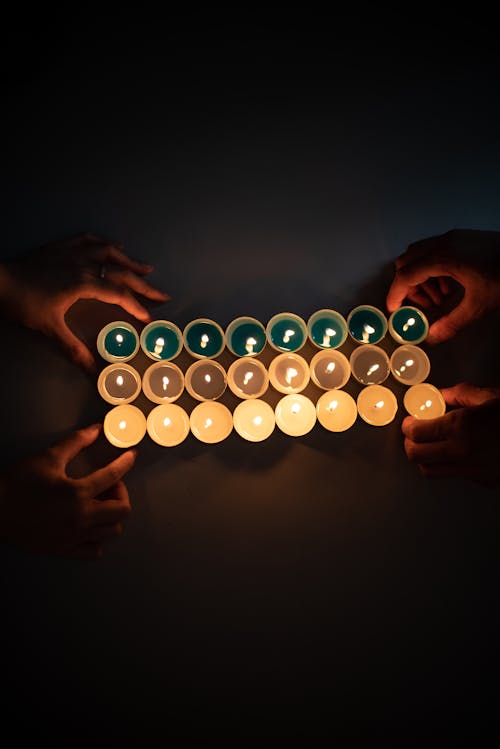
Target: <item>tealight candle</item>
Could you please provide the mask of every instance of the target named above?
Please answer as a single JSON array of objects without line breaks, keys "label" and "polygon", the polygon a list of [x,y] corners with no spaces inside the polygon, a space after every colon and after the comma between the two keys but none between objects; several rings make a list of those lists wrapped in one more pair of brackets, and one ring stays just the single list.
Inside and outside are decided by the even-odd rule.
[{"label": "tealight candle", "polygon": [[116,321],[105,326],[99,333],[97,339],[97,349],[102,358],[109,362],[122,362],[127,361],[133,358],[137,352],[139,347],[139,337],[134,327],[128,323],[123,321]]},{"label": "tealight candle", "polygon": [[239,357],[254,356],[262,352],[266,343],[266,332],[264,327],[261,322],[251,317],[239,317],[231,322],[226,330],[226,342],[229,349],[233,354]]},{"label": "tealight candle", "polygon": [[197,400],[204,401],[215,400],[221,397],[226,388],[227,379],[225,370],[219,363],[212,361],[201,360],[193,363],[186,372],[185,377],[185,383],[186,389],[191,396]]},{"label": "tealight candle", "polygon": [[390,365],[389,358],[385,351],[379,347],[371,344],[366,344],[355,349],[352,353],[350,359],[350,364],[353,375],[357,381],[365,385],[379,384],[385,381],[389,375],[390,369]]},{"label": "tealight candle", "polygon": [[227,373],[227,382],[232,392],[238,397],[244,399],[260,398],[267,391],[269,383],[269,376],[265,367],[258,359],[245,359],[241,358],[234,361],[230,366]]},{"label": "tealight candle", "polygon": [[149,400],[155,403],[161,404],[173,402],[179,398],[184,389],[184,376],[180,368],[172,362],[166,362],[160,361],[148,367],[144,373],[142,381],[142,388],[144,393]]},{"label": "tealight candle", "polygon": [[267,338],[271,346],[276,350],[282,352],[294,352],[302,348],[306,341],[308,334],[306,324],[302,318],[292,313],[281,313],[272,317],[267,326],[266,330]]},{"label": "tealight candle", "polygon": [[242,401],[234,410],[233,417],[234,427],[238,434],[245,439],[252,442],[259,442],[269,438],[275,427],[275,415],[274,411],[270,405],[264,401],[256,399]]},{"label": "tealight candle", "polygon": [[440,417],[444,415],[446,411],[446,404],[440,391],[435,387],[428,383],[420,383],[409,388],[405,394],[403,402],[406,409],[410,415],[418,419],[431,419]]},{"label": "tealight candle", "polygon": [[132,367],[124,363],[116,363],[109,365],[102,370],[99,376],[97,385],[98,391],[103,399],[107,402],[114,405],[130,403],[139,395],[141,388],[141,379],[139,373]]},{"label": "tealight candle", "polygon": [[309,398],[300,394],[290,394],[283,397],[278,403],[275,410],[276,423],[280,430],[290,436],[301,436],[307,434],[315,425],[317,416],[315,406]]},{"label": "tealight candle", "polygon": [[323,309],[314,313],[309,319],[307,325],[310,340],[316,346],[323,349],[335,349],[341,346],[345,342],[347,335],[347,324],[343,316],[333,310],[327,309]]},{"label": "tealight candle", "polygon": [[202,442],[209,444],[217,443],[227,438],[231,432],[233,427],[233,420],[232,415],[229,409],[221,403],[212,401],[207,401],[197,405],[193,410],[190,417],[190,425],[193,435]]},{"label": "tealight candle", "polygon": [[188,415],[182,407],[172,403],[157,405],[149,414],[147,418],[147,430],[149,435],[157,444],[167,447],[172,447],[178,445],[185,440],[190,430],[190,423]]},{"label": "tealight candle", "polygon": [[351,336],[357,343],[370,343],[375,344],[383,339],[387,331],[387,320],[382,311],[370,305],[363,305],[357,307],[351,311],[347,319],[347,325]]},{"label": "tealight candle", "polygon": [[317,418],[321,425],[326,429],[333,432],[342,432],[348,430],[355,422],[357,418],[358,412],[355,400],[349,394],[342,390],[337,390],[325,393],[318,399],[317,406]]},{"label": "tealight candle", "polygon": [[301,356],[297,354],[281,354],[273,359],[269,367],[269,378],[272,385],[278,392],[285,393],[299,393],[306,387],[309,382],[310,376],[309,366],[306,360]]},{"label": "tealight candle", "polygon": [[404,306],[392,313],[389,319],[389,330],[392,337],[399,343],[405,344],[406,342],[416,344],[422,342],[427,336],[429,328],[428,320],[423,312],[416,308],[411,306]]},{"label": "tealight candle", "polygon": [[109,442],[115,446],[121,448],[129,448],[137,444],[144,438],[146,431],[146,418],[140,409],[132,405],[118,405],[106,414],[104,420],[104,433]]},{"label": "tealight candle", "polygon": [[384,426],[392,422],[396,414],[398,406],[396,398],[392,391],[386,387],[381,385],[369,385],[360,392],[357,399],[357,403],[358,413],[364,421],[371,425],[380,426]]},{"label": "tealight candle", "polygon": [[430,372],[430,362],[426,353],[419,347],[408,344],[399,347],[393,352],[390,362],[391,371],[394,378],[398,381],[408,386],[420,383],[427,379]]},{"label": "tealight candle", "polygon": [[343,387],[349,379],[351,371],[350,365],[346,356],[339,351],[331,350],[323,350],[314,355],[310,363],[310,368],[311,378],[316,385],[325,390],[330,390]]},{"label": "tealight candle", "polygon": [[164,320],[157,320],[148,324],[143,330],[140,337],[140,344],[145,354],[151,359],[168,361],[174,358],[180,353],[183,344],[182,339],[182,334],[178,327],[171,322]]},{"label": "tealight candle", "polygon": [[211,359],[219,355],[223,350],[225,346],[225,338],[223,329],[214,321],[204,318],[200,318],[189,323],[185,328],[183,334],[183,338],[186,349],[192,356],[198,359],[202,359],[206,358]]}]

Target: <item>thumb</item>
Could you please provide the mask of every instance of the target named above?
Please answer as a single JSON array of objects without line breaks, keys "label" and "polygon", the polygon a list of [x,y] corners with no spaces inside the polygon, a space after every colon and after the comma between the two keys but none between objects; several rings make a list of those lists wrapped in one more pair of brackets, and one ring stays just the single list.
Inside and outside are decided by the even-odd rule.
[{"label": "thumb", "polygon": [[483,388],[467,383],[461,383],[452,387],[441,390],[444,399],[448,406],[457,407],[471,407],[478,406],[496,397],[500,397],[500,388]]},{"label": "thumb", "polygon": [[63,320],[54,328],[54,336],[57,340],[68,357],[73,363],[91,373],[96,372],[96,363],[92,354],[88,348],[69,328]]},{"label": "thumb", "polygon": [[471,314],[465,299],[461,303],[448,314],[440,318],[430,326],[427,342],[431,344],[436,344],[451,339],[463,328],[471,322]]},{"label": "thumb", "polygon": [[64,467],[84,449],[93,443],[100,434],[101,428],[101,424],[93,424],[93,425],[74,431],[62,440],[50,448],[49,451],[53,456],[58,464]]}]

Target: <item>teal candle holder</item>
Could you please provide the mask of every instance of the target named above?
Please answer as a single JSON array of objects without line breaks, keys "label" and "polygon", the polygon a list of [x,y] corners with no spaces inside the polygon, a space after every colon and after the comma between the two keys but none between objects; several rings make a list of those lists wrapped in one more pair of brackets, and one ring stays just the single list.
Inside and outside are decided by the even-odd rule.
[{"label": "teal candle holder", "polygon": [[99,333],[97,339],[97,349],[101,357],[109,362],[124,362],[133,358],[139,349],[139,337],[137,332],[133,326],[126,322],[122,321],[118,321],[107,324]]},{"label": "teal candle holder", "polygon": [[241,358],[255,356],[261,353],[265,346],[266,342],[266,331],[261,322],[254,318],[242,316],[237,318],[230,323],[226,330],[226,342],[229,349],[234,355]]},{"label": "teal candle holder", "polygon": [[183,334],[184,345],[186,349],[194,358],[199,359],[207,358],[210,359],[217,357],[224,349],[225,345],[225,335],[223,329],[215,322],[209,319],[204,318],[200,318],[189,323],[185,328]]},{"label": "teal candle holder", "polygon": [[156,361],[168,361],[173,359],[180,354],[183,344],[182,333],[178,327],[170,321],[162,320],[157,320],[148,324],[143,330],[140,337],[140,345],[145,354],[150,358]]},{"label": "teal candle holder", "polygon": [[429,323],[424,313],[415,307],[409,306],[404,306],[392,313],[389,319],[389,332],[395,341],[402,344],[406,343],[417,344],[425,340],[428,334],[429,328]]},{"label": "teal candle holder", "polygon": [[309,337],[312,343],[317,347],[321,349],[335,349],[341,346],[345,342],[348,332],[346,320],[340,313],[330,309],[323,309],[314,313],[309,319],[307,325]]},{"label": "teal candle holder", "polygon": [[347,319],[347,324],[350,336],[358,343],[365,344],[375,344],[381,341],[386,335],[388,325],[387,320],[382,311],[377,308],[370,305],[362,305],[353,309],[350,313]]},{"label": "teal candle holder", "polygon": [[295,352],[301,349],[304,345],[308,336],[308,331],[305,321],[300,317],[292,313],[279,313],[271,318],[267,326],[266,331],[267,339],[272,348],[281,352]]}]

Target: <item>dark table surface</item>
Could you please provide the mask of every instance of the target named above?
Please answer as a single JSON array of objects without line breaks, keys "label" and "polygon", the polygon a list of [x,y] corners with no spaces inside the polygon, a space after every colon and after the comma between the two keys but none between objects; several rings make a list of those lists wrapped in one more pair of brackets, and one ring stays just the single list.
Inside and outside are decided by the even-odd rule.
[{"label": "dark table surface", "polygon": [[[50,240],[87,230],[124,242],[128,252],[155,264],[154,279],[173,299],[153,313],[182,325],[197,316],[213,317],[223,326],[242,313],[263,320],[284,309],[306,316],[325,306],[345,313],[360,302],[383,306],[394,259],[412,241],[458,227],[499,229],[500,131],[498,117],[498,73],[487,23],[472,29],[477,51],[443,28],[418,27],[383,36],[380,27],[367,43],[356,28],[304,27],[297,16],[284,25],[251,13],[244,24],[188,13],[164,27],[103,27],[89,23],[44,43],[32,29],[27,62],[16,47],[7,72],[2,198],[4,207],[2,255],[16,254]],[[329,723],[376,721],[388,715],[419,716],[423,723],[435,712],[479,713],[491,693],[488,681],[496,669],[499,493],[459,480],[429,483],[405,457],[400,429],[403,389],[392,382],[400,407],[394,424],[379,430],[359,421],[346,434],[332,435],[318,426],[304,438],[292,439],[276,431],[267,442],[253,445],[233,434],[222,444],[207,447],[191,436],[178,449],[159,448],[146,437],[127,483],[134,508],[124,536],[95,564],[65,562],[1,548],[5,673],[12,704],[54,726],[75,719],[96,731],[100,719],[116,721],[117,732],[161,720],[167,738],[178,714],[188,709],[185,736],[210,712],[206,736],[235,718],[238,733],[258,728],[264,711],[271,712],[282,732],[312,737]],[[76,427],[101,419],[107,410],[92,381],[38,335],[3,324],[3,462],[36,451]],[[498,385],[495,325],[491,320],[430,351],[433,384],[447,386],[463,380]],[[120,310],[89,301],[71,310],[71,325],[93,344],[98,328],[112,319],[130,319]],[[98,466],[118,453],[102,440],[80,460],[75,472]]]}]

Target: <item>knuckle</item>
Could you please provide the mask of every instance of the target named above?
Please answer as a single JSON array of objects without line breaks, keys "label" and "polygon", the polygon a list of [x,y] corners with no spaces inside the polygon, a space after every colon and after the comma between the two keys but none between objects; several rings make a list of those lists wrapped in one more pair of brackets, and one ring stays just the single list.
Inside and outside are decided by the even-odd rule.
[{"label": "knuckle", "polygon": [[405,438],[405,449],[407,456],[410,461],[416,461],[417,459],[418,449],[415,443],[411,440]]}]

